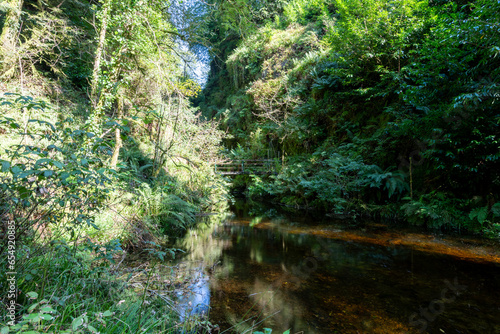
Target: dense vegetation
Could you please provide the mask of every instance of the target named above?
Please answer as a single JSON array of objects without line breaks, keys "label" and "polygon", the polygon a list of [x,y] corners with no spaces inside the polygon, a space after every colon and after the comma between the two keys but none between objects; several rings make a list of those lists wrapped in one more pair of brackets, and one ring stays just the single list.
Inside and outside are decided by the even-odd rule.
[{"label": "dense vegetation", "polygon": [[296,0],[275,2],[274,8],[250,1],[240,0],[233,9],[238,15],[221,15],[212,22],[219,43],[205,90],[195,101],[208,119],[217,119],[231,137],[225,140],[231,155],[238,158],[282,156],[282,168],[278,175],[244,180],[250,196],[270,199],[283,204],[298,207],[317,207],[336,214],[355,216],[360,214],[396,218],[431,227],[478,232],[497,237],[500,230],[499,178],[500,66],[500,5],[498,1],[484,0],[474,2],[454,1]]},{"label": "dense vegetation", "polygon": [[[500,231],[499,176],[500,68],[500,2],[491,0],[466,1],[368,0],[225,0],[193,1],[123,0],[9,0],[0,2],[0,265],[0,294],[5,307],[14,301],[13,312],[2,313],[1,332],[98,332],[107,333],[178,332],[213,327],[202,319],[181,323],[170,302],[156,292],[164,283],[157,273],[165,269],[162,260],[178,251],[164,247],[171,238],[182,234],[204,212],[223,212],[227,202],[227,180],[214,173],[211,163],[220,159],[279,157],[279,174],[268,176],[249,176],[233,181],[246,184],[249,196],[296,207],[314,207],[337,215],[390,217],[436,228],[471,231],[498,238]],[[206,58],[210,50],[210,73],[202,91],[196,80],[194,58]],[[122,266],[125,249],[141,252],[146,262],[136,270]]]},{"label": "dense vegetation", "polygon": [[[227,204],[225,181],[213,172],[210,162],[217,157],[223,133],[211,122],[202,121],[187,99],[201,90],[184,69],[193,55],[182,47],[181,40],[190,40],[171,21],[172,12],[180,5],[161,1],[110,0],[96,1],[31,1],[14,0],[0,3],[0,164],[1,269],[0,292],[2,304],[0,327],[2,332],[86,332],[98,333],[179,332],[193,327],[210,328],[199,320],[181,322],[169,300],[154,291],[174,290],[176,279],[167,288],[158,274],[163,268],[163,260],[170,258],[178,251],[165,247],[171,238],[181,235],[203,212],[222,212]],[[122,264],[126,254],[123,250],[134,251],[142,256],[143,262],[137,269]]]}]

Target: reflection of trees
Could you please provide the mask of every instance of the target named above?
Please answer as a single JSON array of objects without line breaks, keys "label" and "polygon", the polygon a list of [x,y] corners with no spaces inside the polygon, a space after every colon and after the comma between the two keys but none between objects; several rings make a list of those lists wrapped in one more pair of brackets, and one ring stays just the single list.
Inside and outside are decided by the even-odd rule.
[{"label": "reflection of trees", "polygon": [[206,315],[210,306],[210,292],[208,278],[205,274],[203,268],[199,267],[197,272],[191,274],[192,279],[189,285],[184,289],[177,291],[177,309],[179,313],[181,321],[184,321],[194,315],[200,314],[201,315]]},{"label": "reflection of trees", "polygon": [[204,223],[199,224],[194,228],[189,229],[186,234],[185,237],[177,241],[175,247],[185,250],[187,254],[181,259],[184,261],[190,262],[197,266],[201,264],[209,268],[214,266],[222,256],[223,249],[231,247],[231,240],[229,239],[219,237],[217,232],[220,227],[220,216],[209,217]]},{"label": "reflection of trees", "polygon": [[[256,226],[250,227],[247,221],[220,224],[216,222],[199,225],[199,228],[189,230],[186,237],[175,246],[184,249],[188,252],[183,259],[185,265],[198,273],[209,272],[211,276],[210,283],[211,319],[226,328],[235,325],[240,333],[251,327],[254,322],[261,328],[265,326],[272,327],[277,331],[291,328],[307,330],[308,333],[314,333],[315,313],[329,299],[328,305],[332,307],[338,303],[363,308],[343,293],[349,289],[353,292],[359,292],[356,287],[360,284],[369,283],[371,279],[363,276],[371,276],[380,264],[392,265],[395,257],[408,257],[404,252],[390,254],[394,250],[325,238],[318,242],[318,236],[311,235],[312,228],[305,226],[292,226],[263,220]],[[306,258],[316,258],[319,266],[310,272],[306,267]],[[328,278],[333,277],[344,285],[340,286]],[[325,293],[325,289],[334,291]],[[324,319],[329,318],[326,312]]]},{"label": "reflection of trees", "polygon": [[[288,290],[278,289],[273,284],[256,277],[254,284],[248,292],[253,303],[259,310],[265,316],[274,314],[268,323],[272,325],[278,325],[284,329],[289,328],[304,328],[304,319],[306,319],[306,307],[296,295],[292,294]],[[308,329],[308,333],[315,333],[309,330]]]},{"label": "reflection of trees", "polygon": [[[352,303],[336,292],[324,294],[324,290],[329,288],[331,281],[326,278],[327,286],[316,286],[318,277],[338,277],[341,281],[354,282],[367,282],[364,277],[382,264],[392,266],[395,256],[406,258],[408,254],[378,247],[324,238],[318,243],[318,237],[310,234],[311,228],[295,226],[292,230],[289,226],[264,221],[253,229],[246,225],[228,225],[219,228],[218,233],[220,237],[231,240],[231,244],[224,248],[223,264],[216,272],[217,279],[212,282],[212,289],[216,303],[225,305],[217,309],[230,326],[239,326],[240,332],[246,329],[253,323],[265,320],[265,325],[270,327],[306,329],[308,333],[314,333],[313,328],[306,324],[304,318],[313,323],[311,309],[320,307],[325,296],[329,295],[333,300],[342,299],[345,304]],[[306,261],[308,257],[317,259],[319,266],[312,271],[308,270]],[[346,288],[337,287],[336,291],[342,291]],[[265,318],[274,315],[269,319]]]},{"label": "reflection of trees", "polygon": [[[435,291],[443,288],[429,284],[430,280],[441,281],[456,274],[455,262],[441,261],[425,253],[413,251],[409,246],[380,244],[378,240],[387,236],[374,234],[290,223],[286,224],[263,219],[251,228],[249,220],[238,220],[225,224],[207,224],[196,230],[190,230],[187,236],[177,247],[190,251],[185,257],[191,267],[201,273],[210,272],[211,322],[220,324],[223,330],[233,326],[241,333],[254,324],[260,329],[266,326],[278,332],[291,328],[311,333],[317,332],[316,327],[322,328],[318,333],[331,332],[396,333],[411,332],[407,319],[408,310],[415,311],[415,296],[426,301],[435,299]],[[313,270],[307,270],[307,259],[318,261]],[[390,234],[399,241],[402,236]],[[411,269],[411,286],[408,281]],[[413,273],[413,266],[420,269]]]},{"label": "reflection of trees", "polygon": [[224,249],[221,266],[217,268],[214,274],[215,278],[211,283],[215,312],[219,313],[216,317],[216,321],[222,319],[230,326],[235,326],[238,332],[243,332],[248,329],[254,324],[262,326],[264,319],[266,326],[289,328],[304,328],[305,310],[298,297],[289,292],[289,288],[283,289],[275,284],[284,277],[283,284],[288,283],[293,290],[293,275],[290,268],[302,259],[303,255],[308,252],[308,243],[304,241],[304,236],[296,235],[292,236],[272,230],[251,229],[247,226],[235,225],[228,225],[217,228],[218,237],[232,241]]},{"label": "reflection of trees", "polygon": [[218,263],[224,248],[230,247],[232,240],[217,237],[217,231],[219,223],[222,218],[218,216],[206,218],[194,228],[189,229],[184,237],[176,242],[174,247],[187,251],[178,261],[177,267],[177,279],[184,278],[182,288],[176,289],[176,307],[182,321],[190,321],[193,316],[195,320],[198,314],[207,314],[210,304],[210,294],[209,279],[207,272],[215,267]]},{"label": "reflection of trees", "polygon": [[[218,230],[219,236],[231,240],[231,244],[223,250],[223,265],[216,270],[215,278],[211,284],[214,318],[216,322],[225,321],[225,328],[232,326],[240,333],[251,328],[254,323],[260,328],[264,326],[271,327],[277,332],[291,328],[316,334],[315,326],[333,326],[339,329],[353,330],[362,326],[373,326],[383,328],[385,322],[390,320],[390,327],[398,330],[403,326],[401,322],[389,315],[394,312],[386,313],[377,297],[377,289],[385,290],[392,274],[387,270],[381,272],[379,268],[394,265],[394,259],[404,260],[408,258],[408,252],[375,246],[323,238],[322,242],[318,242],[318,237],[307,233],[309,228],[301,229],[297,227],[292,230],[269,224],[267,227],[259,226],[252,228],[246,225],[230,225],[222,227]],[[308,256],[317,259],[319,265],[312,271],[306,270]],[[374,285],[372,275],[382,275],[383,279]],[[372,323],[369,318],[374,311],[380,321]],[[369,290],[370,300],[357,299]],[[333,323],[331,314],[335,314],[336,319]]]},{"label": "reflection of trees", "polygon": [[[217,322],[221,317],[226,323],[226,327],[234,326],[234,328],[238,333],[242,333],[251,328],[253,324],[260,329],[264,326],[272,327],[276,330],[291,328],[307,328],[304,319],[308,319],[306,307],[297,296],[291,293],[286,289],[280,289],[273,285],[273,280],[260,277],[265,275],[265,271],[269,272],[271,277],[278,277],[280,274],[279,270],[274,272],[263,269],[259,276],[247,278],[238,276],[233,279],[222,279],[212,282],[213,300],[216,304],[214,310],[219,313],[216,317]],[[308,333],[316,333],[308,330]]]}]

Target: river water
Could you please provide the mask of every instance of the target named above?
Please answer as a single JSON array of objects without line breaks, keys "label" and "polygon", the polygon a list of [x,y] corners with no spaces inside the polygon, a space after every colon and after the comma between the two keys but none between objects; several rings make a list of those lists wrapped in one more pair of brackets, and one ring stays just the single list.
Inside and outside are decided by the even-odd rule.
[{"label": "river water", "polygon": [[219,223],[203,224],[189,232],[176,246],[188,250],[181,261],[192,269],[196,276],[190,287],[192,292],[179,297],[182,319],[194,313],[204,313],[226,333],[250,332],[249,328],[272,328],[274,334],[290,329],[290,333],[320,334],[343,333],[500,333],[500,247],[497,242],[457,236],[446,236],[411,230],[389,228],[386,224],[365,222],[353,228],[349,221],[321,220],[304,217],[280,217],[271,219],[241,211]]}]

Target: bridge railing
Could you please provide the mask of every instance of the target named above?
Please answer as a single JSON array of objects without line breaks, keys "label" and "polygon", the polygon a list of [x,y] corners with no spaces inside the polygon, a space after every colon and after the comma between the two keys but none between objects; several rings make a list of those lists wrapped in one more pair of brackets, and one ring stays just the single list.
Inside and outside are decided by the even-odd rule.
[{"label": "bridge railing", "polygon": [[272,159],[258,159],[254,160],[248,159],[242,159],[238,160],[231,160],[229,161],[216,163],[214,166],[215,172],[224,175],[229,175],[252,174],[268,174],[276,172],[276,161]]}]

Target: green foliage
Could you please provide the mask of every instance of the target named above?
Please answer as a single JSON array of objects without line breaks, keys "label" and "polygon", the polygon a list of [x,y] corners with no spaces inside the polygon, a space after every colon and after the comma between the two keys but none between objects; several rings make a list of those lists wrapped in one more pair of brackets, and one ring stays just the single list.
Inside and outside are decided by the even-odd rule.
[{"label": "green foliage", "polygon": [[42,93],[57,98],[62,88],[78,87],[83,89],[87,87],[87,82],[90,73],[88,66],[91,61],[91,39],[93,32],[89,24],[82,19],[82,13],[90,14],[90,7],[88,3],[72,1],[61,3],[50,1],[42,2],[20,1],[24,5],[16,35],[19,39],[12,49],[8,50],[2,56],[4,65],[11,64],[2,68],[0,72],[5,82],[19,80],[23,81],[23,88]]},{"label": "green foliage", "polygon": [[[369,0],[339,1],[310,1],[292,0],[283,7],[283,14],[272,22],[259,25],[243,38],[231,53],[229,48],[218,54],[227,67],[210,78],[204,94],[216,97],[218,112],[206,115],[218,117],[233,136],[227,145],[241,156],[257,156],[271,148],[288,157],[281,173],[270,179],[255,177],[249,191],[256,196],[273,196],[286,204],[328,207],[356,207],[367,210],[398,202],[405,207],[398,213],[414,223],[451,228],[458,226],[494,234],[495,227],[491,207],[499,201],[498,146],[499,48],[498,3],[486,0],[462,6],[454,2],[436,3],[415,0],[382,2]],[[339,165],[326,157],[335,152],[348,159]],[[258,145],[248,145],[256,132],[266,136]],[[420,200],[399,202],[409,193]],[[318,156],[318,152],[330,152],[324,157]],[[473,198],[482,198],[481,203],[475,203]],[[226,87],[230,79],[234,87]],[[205,111],[207,103],[200,105]],[[346,175],[358,175],[351,179]]]},{"label": "green foliage", "polygon": [[[0,98],[0,217],[15,222],[19,255],[17,271],[20,291],[18,317],[21,321],[13,331],[95,332],[117,333],[168,332],[178,319],[171,306],[158,296],[149,308],[135,291],[124,292],[125,280],[118,278],[114,261],[124,247],[140,249],[151,242],[163,243],[171,235],[179,235],[195,222],[196,215],[202,211],[224,210],[227,198],[226,183],[212,171],[210,163],[218,157],[223,132],[216,129],[215,123],[202,121],[187,99],[199,93],[199,85],[189,78],[183,66],[188,66],[192,53],[184,51],[177,39],[182,36],[173,24],[179,17],[173,18],[169,2],[116,0],[102,1],[28,1],[8,2],[9,9],[2,3],[0,11],[14,14],[9,22],[9,48],[4,48],[3,33],[0,55],[0,91],[16,91],[22,93]],[[171,250],[149,246],[150,256],[165,257]],[[98,33],[105,21],[108,29],[100,49]],[[91,84],[91,73],[97,74],[95,97]],[[21,12],[11,10],[10,3],[22,5]],[[0,254],[6,260],[6,243],[2,243]],[[271,16],[266,9],[261,8],[262,18]],[[91,72],[97,57],[100,61],[95,72]],[[2,273],[7,273],[5,260],[1,262]],[[2,16],[0,30],[7,30]],[[6,285],[0,285],[3,299]],[[110,159],[112,151],[116,152],[116,160]],[[27,95],[41,96],[40,101]],[[107,17],[103,8],[110,8]],[[0,239],[7,240],[3,232]]]},{"label": "green foliage", "polygon": [[146,219],[150,219],[152,223],[161,227],[163,233],[170,232],[170,234],[179,230],[185,230],[195,222],[195,216],[198,211],[197,207],[173,194],[169,194],[165,189],[160,189],[152,190],[148,185],[144,185],[139,191],[141,201],[138,213]]},{"label": "green foliage", "polygon": [[[126,290],[132,275],[125,279],[119,279],[110,273],[102,261],[92,257],[91,253],[80,251],[76,252],[65,243],[59,242],[45,254],[39,254],[28,248],[19,253],[21,259],[30,256],[30,261],[23,261],[24,266],[18,266],[18,285],[20,293],[18,297],[20,321],[13,326],[2,323],[2,333],[8,331],[18,333],[41,333],[45,332],[70,333],[80,332],[91,333],[119,333],[156,332],[160,331],[169,332],[169,328],[175,326],[176,316],[160,298],[150,297],[145,303],[136,293]],[[138,276],[144,274],[137,270],[132,270],[133,275]]]},{"label": "green foliage", "polygon": [[317,20],[321,20],[323,18],[327,18],[330,14],[328,9],[332,4],[332,0],[315,0],[311,1],[303,0],[290,0],[284,8],[284,15],[286,22],[293,23],[307,24],[309,22]]},{"label": "green foliage", "polygon": [[[175,29],[166,18],[162,3],[156,1],[142,2],[124,0],[118,1],[110,0],[104,3],[109,7],[109,12],[104,11],[104,5],[99,9],[94,7],[101,22],[106,21],[107,27],[104,44],[104,55],[99,75],[99,94],[104,98],[103,105],[104,109],[110,109],[118,94],[124,94],[137,106],[152,106],[154,102],[158,103],[161,99],[162,95],[172,90],[177,83],[176,77],[180,76],[178,65],[179,60],[170,54],[174,44],[171,37],[176,34]],[[146,95],[150,102],[143,101]],[[150,85],[145,81],[151,81],[155,83]],[[108,17],[103,16],[108,12]]]},{"label": "green foliage", "polygon": [[416,225],[424,225],[433,228],[439,228],[443,227],[452,228],[461,228],[459,227],[467,228],[470,222],[464,219],[462,211],[466,205],[466,202],[451,198],[446,193],[436,192],[428,195],[423,195],[417,200],[411,200],[401,207],[408,221]]},{"label": "green foliage", "polygon": [[379,197],[383,196],[388,199],[396,193],[403,194],[409,189],[403,174],[396,172],[382,172],[378,166],[365,164],[360,156],[344,155],[337,153],[318,152],[310,160],[302,159],[289,159],[277,176],[271,176],[273,183],[265,183],[260,177],[254,177],[254,181],[249,190],[251,196],[266,196],[270,195],[279,198],[281,202],[288,205],[321,207],[339,214],[345,214],[352,213],[362,208],[362,200],[369,201],[369,195],[373,188],[380,190]]},{"label": "green foliage", "polygon": [[[64,229],[74,238],[79,228],[86,225],[95,227],[93,215],[98,211],[100,206],[107,198],[113,171],[106,168],[98,152],[106,151],[107,147],[104,141],[83,129],[74,130],[67,126],[73,121],[69,118],[54,125],[48,122],[34,119],[27,120],[23,126],[11,118],[1,117],[0,125],[4,131],[19,139],[19,143],[5,149],[0,160],[2,167],[1,172],[3,180],[0,188],[4,198],[1,209],[3,214],[15,220],[20,232],[20,236],[49,228],[46,225],[65,225]],[[36,101],[29,97],[10,95],[11,99],[1,98],[2,105],[9,107],[25,108],[29,111],[35,109],[42,112],[47,107],[44,103]],[[79,143],[83,140],[87,140],[89,144],[88,148],[82,148]]]},{"label": "green foliage", "polygon": [[[498,189],[498,132],[498,96],[499,62],[498,53],[495,48],[498,43],[498,24],[493,23],[498,19],[498,4],[485,1],[472,4],[469,11],[462,11],[453,3],[442,8],[443,14],[436,17],[430,34],[422,43],[422,47],[416,53],[420,61],[407,66],[404,71],[409,80],[405,80],[403,99],[417,111],[410,117],[405,113],[400,116],[411,118],[415,123],[401,121],[401,130],[425,140],[428,148],[425,153],[425,157],[431,159],[437,171],[448,171],[439,178],[453,191],[483,196]],[[478,184],[489,185],[482,188]]]},{"label": "green foliage", "polygon": [[477,220],[479,224],[483,224],[485,221],[488,214],[488,207],[482,207],[480,208],[476,208],[471,211],[469,215],[469,218],[472,220],[477,219]]},{"label": "green foliage", "polygon": [[[401,207],[407,219],[411,222],[417,225],[425,225],[432,228],[442,228],[458,230],[463,229],[476,232],[485,232],[488,236],[498,237],[496,229],[498,229],[498,203],[494,204],[490,209],[488,206],[478,206],[478,199],[468,200],[461,200],[452,197],[448,194],[440,192],[433,192],[429,194],[423,195],[417,200],[406,199],[410,200]],[[464,216],[464,212],[470,213]]]},{"label": "green foliage", "polygon": [[[264,328],[264,332],[256,331],[252,333],[256,334],[272,334],[272,329],[268,328]],[[290,332],[290,330],[286,330],[286,331],[282,333],[285,334],[289,334]]]},{"label": "green foliage", "polygon": [[280,13],[286,4],[286,0],[266,0],[262,1],[252,0],[236,0],[229,2],[217,0],[212,2],[218,9],[213,13],[216,25],[218,25],[225,36],[236,33],[240,36],[248,36],[255,28],[257,24],[262,24],[271,20],[278,14]]},{"label": "green foliage", "polygon": [[[406,180],[407,175],[401,170],[389,171],[393,168],[388,169],[390,170],[383,171],[377,166],[373,166],[373,173],[364,174],[369,181],[370,188],[381,188],[382,184],[387,192],[388,197],[390,198],[394,195],[400,196],[404,194],[410,190],[408,184]],[[379,197],[380,199],[380,193],[378,193]]]},{"label": "green foliage", "polygon": [[[168,237],[163,234],[179,235],[195,223],[195,216],[202,210],[224,209],[226,197],[225,184],[204,161],[217,154],[221,134],[210,123],[201,122],[187,110],[181,109],[184,114],[173,132],[169,149],[172,156],[164,165],[168,168],[153,179],[148,170],[151,166],[154,144],[148,142],[146,147],[136,147],[137,143],[127,135],[135,130],[125,125],[141,124],[144,114],[129,119],[133,122],[110,120],[107,126],[120,128],[127,152],[125,161],[116,169],[106,168],[113,142],[105,137],[101,138],[73,119],[60,117],[61,121],[53,124],[45,120],[31,119],[31,115],[43,116],[54,112],[49,104],[26,96],[8,94],[0,100],[4,113],[0,120],[0,135],[10,140],[3,143],[0,158],[1,216],[15,222],[18,258],[16,264],[18,288],[22,291],[32,291],[40,296],[40,301],[31,302],[28,295],[21,294],[18,301],[24,307],[17,312],[21,320],[12,330],[20,332],[55,330],[61,332],[89,331],[112,333],[135,333],[142,330],[166,331],[178,319],[174,310],[160,298],[147,308],[135,293],[115,290],[126,282],[116,276],[113,268],[116,257],[122,253],[122,245],[130,247],[149,247],[150,256],[164,258],[177,250],[149,246],[152,241],[164,242]],[[5,277],[7,243],[2,243],[0,265]],[[128,307],[119,306],[125,300]],[[109,320],[119,317],[120,321]]]},{"label": "green foliage", "polygon": [[425,20],[421,13],[426,11],[425,2],[413,0],[397,1],[387,1],[383,2],[372,0],[364,0],[344,1],[340,0],[334,2],[336,10],[336,17],[329,22],[326,42],[330,44],[335,58],[347,63],[354,76],[352,84],[359,85],[366,75],[373,76],[372,72],[383,74],[387,70],[400,70],[401,66],[408,61],[405,56],[409,50],[405,50],[411,40],[412,35],[420,30]]}]

